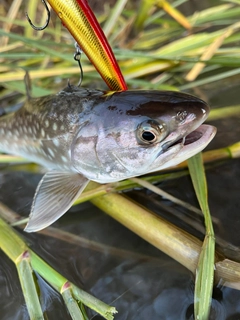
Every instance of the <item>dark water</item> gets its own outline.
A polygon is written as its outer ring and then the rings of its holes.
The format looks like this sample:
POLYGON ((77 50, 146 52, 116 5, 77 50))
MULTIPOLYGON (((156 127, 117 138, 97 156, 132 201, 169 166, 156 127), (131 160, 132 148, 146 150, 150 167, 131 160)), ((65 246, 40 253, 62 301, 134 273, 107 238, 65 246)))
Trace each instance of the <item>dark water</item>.
MULTIPOLYGON (((114 319, 119 320, 142 320, 151 319, 184 320, 193 319, 193 305, 194 277, 188 270, 138 237, 89 203, 85 203, 74 208, 57 222, 54 226, 104 245, 100 251, 80 244, 72 244, 38 234, 25 234, 26 238, 34 250, 57 270, 77 285, 90 292, 100 299, 116 307, 119 313, 114 319), (125 249, 124 253, 119 253, 118 248, 125 249)), ((209 190, 209 200, 212 216, 219 220, 215 225, 216 235, 223 239, 240 248, 240 158, 208 166, 207 175, 209 190)), ((0 200, 23 216, 27 216, 35 189, 41 175, 19 172, 8 172, 7 168, 3 168, 0 172, 0 200)), ((28 315, 21 291, 16 269, 12 262, 0 250, 0 320, 28 319, 28 315)), ((158 214, 202 238, 201 234, 183 222, 184 210, 146 190, 134 190, 128 194, 158 214), (172 209, 177 212, 177 217, 164 210, 163 205, 172 209)), ((240 291, 225 287, 218 283, 214 289, 212 306, 211 319, 235 320, 240 319, 240 291)), ((61 298, 49 285, 39 278, 39 285, 41 289, 41 301, 43 309, 49 320, 70 319, 61 298)), ((214 123, 218 128, 218 134, 208 148, 220 148, 240 140, 240 116, 218 121, 214 123)), ((212 107, 218 107, 239 103, 239 85, 229 87, 219 83, 223 89, 219 90, 217 83, 215 88, 205 89, 205 93, 209 98, 209 102, 212 107)), ((188 176, 174 181, 166 181, 160 185, 163 189, 184 200, 197 205, 196 199, 188 176)), ((228 252, 227 248, 222 248, 225 253, 238 257, 237 252, 228 252)), ((96 320, 101 318, 93 313, 89 312, 91 318, 96 320)), ((201 224, 201 220, 196 223, 201 224)))

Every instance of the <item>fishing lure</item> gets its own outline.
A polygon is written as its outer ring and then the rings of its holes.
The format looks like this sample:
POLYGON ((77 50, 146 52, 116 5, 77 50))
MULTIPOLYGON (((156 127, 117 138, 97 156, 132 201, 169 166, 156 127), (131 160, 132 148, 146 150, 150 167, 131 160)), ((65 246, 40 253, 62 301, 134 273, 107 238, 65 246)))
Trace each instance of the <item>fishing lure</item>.
MULTIPOLYGON (((127 86, 117 62, 110 46, 96 18, 86 0, 48 0, 48 2, 61 20, 63 24, 69 31, 78 44, 88 57, 110 89, 113 90, 127 90, 127 86)), ((35 26, 27 14, 26 15, 32 27, 36 30, 44 30, 48 25, 50 18, 50 13, 45 0, 42 0, 46 8, 48 16, 47 20, 44 26, 40 27, 35 26)))

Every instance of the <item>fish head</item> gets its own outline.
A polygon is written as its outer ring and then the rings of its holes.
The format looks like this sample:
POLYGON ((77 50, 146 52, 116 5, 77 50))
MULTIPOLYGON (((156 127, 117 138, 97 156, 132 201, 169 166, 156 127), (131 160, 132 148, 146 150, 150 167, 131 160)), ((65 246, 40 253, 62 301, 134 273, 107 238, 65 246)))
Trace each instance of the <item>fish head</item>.
POLYGON ((84 124, 80 126, 72 145, 71 154, 74 168, 90 179, 102 183, 113 182, 159 170, 178 164, 202 150, 211 140, 215 134, 216 130, 213 126, 201 126, 208 116, 209 106, 202 100, 188 94, 169 91, 125 91, 106 94, 95 103, 94 110, 84 124))

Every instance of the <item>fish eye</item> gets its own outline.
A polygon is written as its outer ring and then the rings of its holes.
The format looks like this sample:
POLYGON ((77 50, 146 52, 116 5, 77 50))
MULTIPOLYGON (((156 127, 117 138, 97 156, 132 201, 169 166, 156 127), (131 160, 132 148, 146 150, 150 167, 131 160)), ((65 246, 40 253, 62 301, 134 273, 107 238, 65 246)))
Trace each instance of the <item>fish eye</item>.
POLYGON ((156 140, 156 136, 153 132, 149 131, 143 131, 142 134, 142 139, 147 141, 150 142, 154 142, 156 140))
POLYGON ((160 141, 166 137, 166 127, 165 123, 161 123, 157 121, 153 120, 147 120, 138 125, 137 130, 137 138, 140 144, 144 144, 147 145, 155 143, 160 141))

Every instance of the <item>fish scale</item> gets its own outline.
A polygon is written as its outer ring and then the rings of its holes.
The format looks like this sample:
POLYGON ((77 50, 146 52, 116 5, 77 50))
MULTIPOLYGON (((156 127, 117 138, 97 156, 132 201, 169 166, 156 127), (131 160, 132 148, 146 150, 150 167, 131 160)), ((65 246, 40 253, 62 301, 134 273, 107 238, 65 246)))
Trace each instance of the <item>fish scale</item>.
POLYGON ((71 170, 69 151, 76 125, 79 124, 79 116, 83 111, 83 109, 89 95, 89 91, 83 89, 77 90, 75 95, 74 87, 68 87, 57 95, 52 95, 41 98, 33 98, 26 102, 24 106, 16 112, 0 119, 0 151, 8 153, 18 154, 40 164, 48 168, 60 167, 71 170))
POLYGON ((48 171, 43 177, 38 186, 34 197, 28 224, 25 230, 31 232, 41 230, 55 221, 67 211, 84 189, 90 180, 102 183, 114 182, 166 168, 180 163, 203 149, 215 135, 216 129, 208 125, 201 125, 209 113, 209 108, 205 102, 188 94, 168 91, 144 90, 109 92, 80 88, 70 85, 57 94, 39 98, 29 99, 22 108, 15 112, 0 118, 0 148, 2 152, 18 155, 44 166, 48 171), (188 135, 192 137, 187 139, 188 143, 183 144, 188 135))

